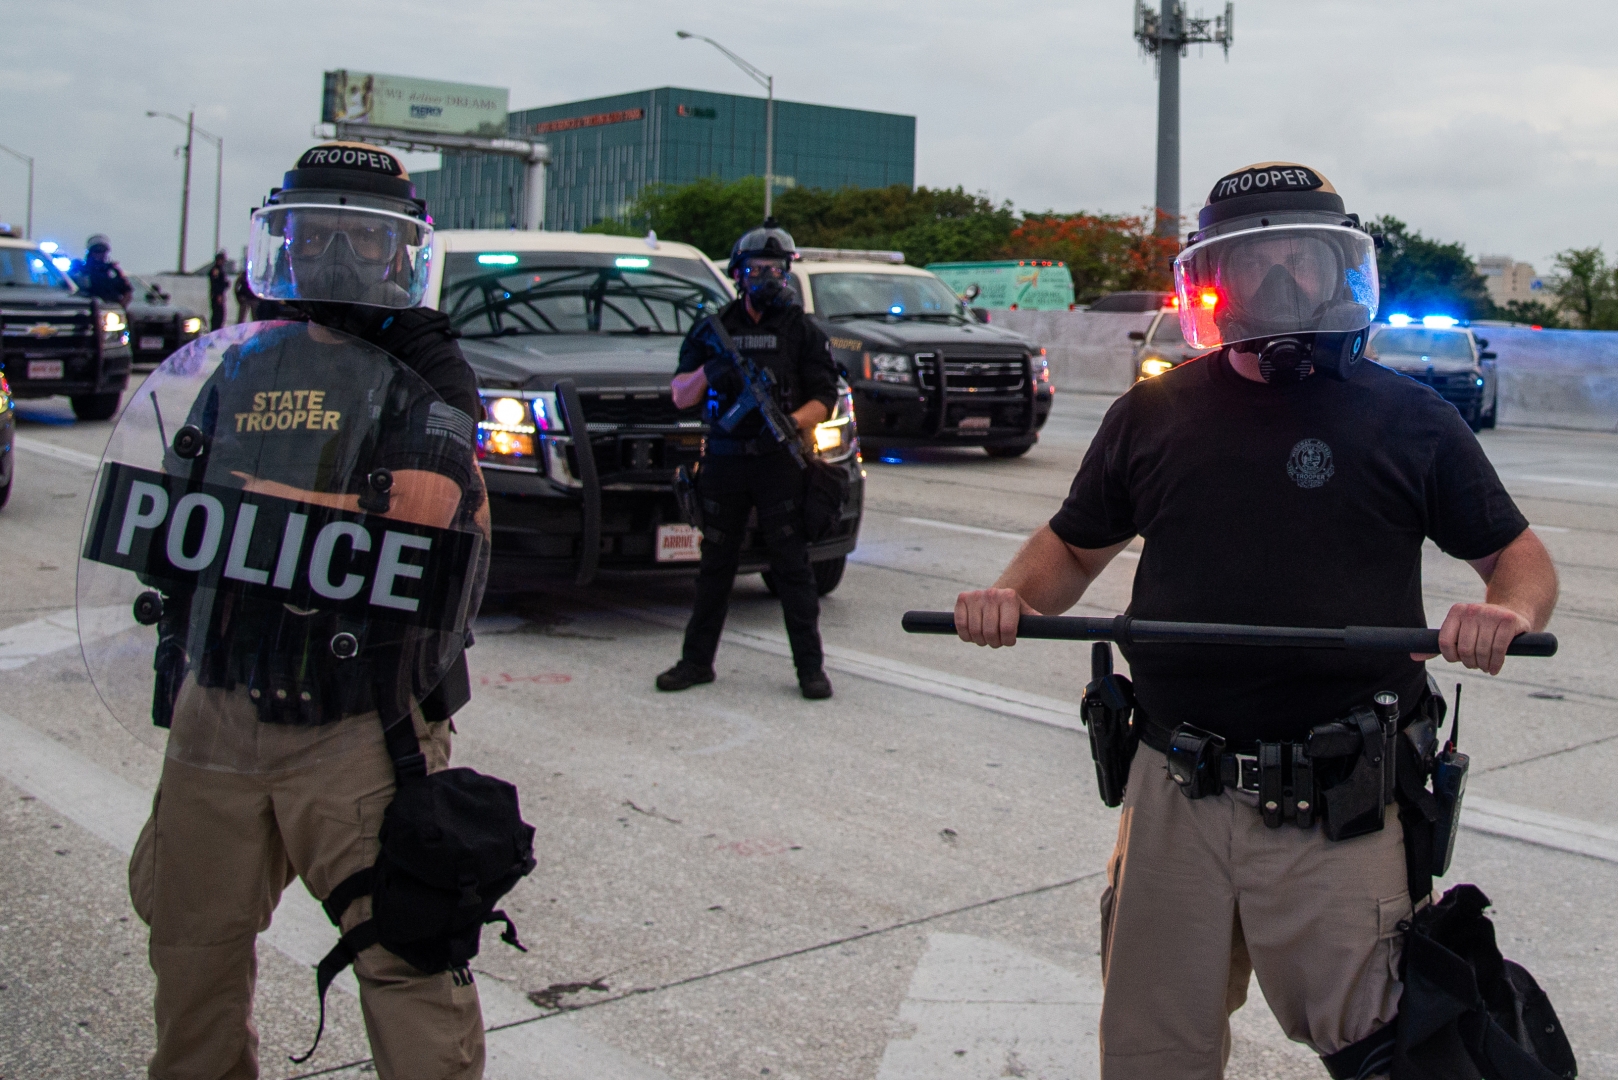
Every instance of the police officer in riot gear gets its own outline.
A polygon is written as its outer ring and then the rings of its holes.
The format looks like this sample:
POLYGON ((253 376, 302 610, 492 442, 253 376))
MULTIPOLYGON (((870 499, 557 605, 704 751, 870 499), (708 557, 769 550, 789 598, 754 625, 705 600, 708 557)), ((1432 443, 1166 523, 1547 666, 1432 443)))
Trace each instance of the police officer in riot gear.
MULTIPOLYGON (((171 727, 159 793, 130 865, 136 911, 151 927, 150 959, 157 978, 154 1078, 257 1076, 257 1037, 251 1022, 255 940, 295 875, 321 900, 345 893, 328 911, 346 934, 370 916, 370 897, 350 882, 376 858, 379 826, 411 749, 431 774, 448 767, 452 713, 469 699, 462 629, 445 634, 377 620, 376 612, 403 620, 433 605, 391 594, 424 574, 421 555, 454 529, 487 532, 487 507, 475 466, 476 384, 444 316, 418 307, 426 287, 432 227, 397 156, 373 146, 330 142, 307 151, 252 218, 247 271, 255 296, 285 304, 309 325, 254 324, 213 335, 232 344, 187 417, 155 420, 170 442, 164 473, 202 468, 210 483, 304 507, 271 530, 283 554, 252 552, 253 518, 227 535, 233 561, 219 589, 272 588, 304 572, 318 595, 295 604, 243 598, 201 610, 177 589, 163 599, 153 718, 171 727), (349 516, 328 527, 347 537, 351 568, 374 552, 379 583, 337 569, 332 545, 298 556, 306 526, 312 538, 321 512, 404 521, 417 532, 380 541, 349 516), (322 608, 370 597, 371 622, 322 608)), ((379 1076, 477 1079, 484 1069, 483 1026, 477 991, 468 967, 426 973, 378 944, 352 956, 379 1076)), ((169 539, 170 559, 188 542, 169 539)))
MULTIPOLYGON (((954 621, 962 639, 995 647, 1015 644, 1018 615, 1067 610, 1133 537, 1143 538, 1129 613, 1137 618, 1274 626, 1427 626, 1420 588, 1423 540, 1471 564, 1486 585, 1484 602, 1454 604, 1438 635, 1444 659, 1495 675, 1515 634, 1545 627, 1558 594, 1555 568, 1460 415, 1430 389, 1361 358, 1378 299, 1374 246, 1318 171, 1288 162, 1243 167, 1218 181, 1173 269, 1185 339, 1212 352, 1128 391, 1107 412, 1059 513, 1024 546, 993 587, 959 594, 954 621)), ((1244 1003, 1252 973, 1288 1036, 1320 1053, 1333 1077, 1381 1075, 1404 988, 1399 981, 1400 924, 1431 896, 1431 868, 1406 865, 1420 838, 1411 806, 1376 797, 1355 829, 1331 829, 1335 810, 1287 788, 1285 809, 1259 794, 1335 759, 1310 741, 1324 724, 1383 708, 1387 735, 1431 712, 1423 655, 1124 644, 1133 679, 1139 746, 1127 774, 1120 831, 1102 899, 1102 1076, 1110 1080, 1221 1077, 1230 1048, 1228 1015, 1244 1003)), ((1381 755, 1382 736, 1345 739, 1344 770, 1381 755)))
MULTIPOLYGON (((696 598, 679 663, 656 678, 659 690, 676 691, 715 679, 713 664, 751 511, 757 510, 757 527, 770 552, 772 580, 779 595, 802 695, 813 700, 831 697, 832 687, 824 672, 818 624, 819 602, 803 528, 805 473, 790 451, 771 437, 757 412, 726 433, 714 425, 745 390, 736 368, 701 345, 695 332, 684 342, 672 384, 675 403, 683 409, 707 401, 710 431, 698 476, 703 535, 696 598)), ((837 374, 827 338, 806 316, 790 284, 790 268, 797 251, 792 237, 771 218, 735 242, 728 269, 741 295, 717 315, 741 353, 773 376, 779 405, 804 434, 829 417, 836 404, 837 374)))
POLYGON ((133 288, 117 263, 110 260, 110 240, 103 234, 94 234, 86 240, 86 253, 83 259, 75 260, 70 269, 70 275, 79 287, 92 296, 104 301, 127 306, 133 297, 133 288))

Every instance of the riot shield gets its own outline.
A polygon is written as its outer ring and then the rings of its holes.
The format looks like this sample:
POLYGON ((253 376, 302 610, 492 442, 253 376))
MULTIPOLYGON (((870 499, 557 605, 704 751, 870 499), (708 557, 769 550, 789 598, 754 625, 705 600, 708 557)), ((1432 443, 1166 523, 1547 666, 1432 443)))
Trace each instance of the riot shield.
POLYGON ((303 322, 241 324, 197 339, 168 358, 133 395, 107 445, 87 512, 78 565, 77 602, 81 647, 94 687, 111 713, 142 741, 186 765, 262 774, 292 768, 379 742, 384 728, 408 719, 458 659, 481 597, 488 561, 488 509, 475 454, 475 424, 385 351, 343 334, 303 322))

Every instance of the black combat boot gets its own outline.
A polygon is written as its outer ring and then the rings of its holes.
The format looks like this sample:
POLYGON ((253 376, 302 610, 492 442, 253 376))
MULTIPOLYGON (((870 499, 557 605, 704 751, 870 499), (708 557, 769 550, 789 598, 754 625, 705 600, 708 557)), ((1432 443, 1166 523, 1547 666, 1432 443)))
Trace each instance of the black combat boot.
POLYGON ((810 673, 800 674, 799 681, 801 694, 805 699, 816 700, 827 699, 833 696, 833 688, 823 669, 810 673))
POLYGON ((710 683, 715 680, 715 673, 712 667, 703 667, 688 662, 682 659, 676 665, 656 677, 656 686, 661 691, 681 691, 696 685, 710 683))

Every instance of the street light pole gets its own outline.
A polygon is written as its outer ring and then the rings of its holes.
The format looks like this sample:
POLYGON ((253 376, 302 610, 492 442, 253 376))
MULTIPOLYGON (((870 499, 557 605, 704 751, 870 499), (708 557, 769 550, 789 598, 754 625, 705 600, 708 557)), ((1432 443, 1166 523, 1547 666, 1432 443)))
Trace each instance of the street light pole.
POLYGON ((193 135, 212 143, 216 146, 216 180, 213 249, 216 253, 220 250, 221 228, 223 137, 209 132, 194 124, 194 111, 184 119, 170 113, 148 110, 145 116, 167 118, 187 127, 185 195, 182 204, 181 251, 181 273, 184 273, 184 256, 190 180, 190 168, 191 148, 193 135))
POLYGON ((676 32, 679 39, 694 39, 706 42, 721 52, 746 74, 767 91, 766 122, 764 217, 768 219, 771 215, 774 178, 773 169, 773 135, 774 119, 773 76, 767 74, 760 69, 744 60, 711 38, 681 30, 676 32))
POLYGON ((0 149, 20 161, 26 162, 28 169, 28 178, 26 212, 25 239, 31 239, 32 231, 32 219, 34 184, 34 174, 35 158, 1 145, 0 149))

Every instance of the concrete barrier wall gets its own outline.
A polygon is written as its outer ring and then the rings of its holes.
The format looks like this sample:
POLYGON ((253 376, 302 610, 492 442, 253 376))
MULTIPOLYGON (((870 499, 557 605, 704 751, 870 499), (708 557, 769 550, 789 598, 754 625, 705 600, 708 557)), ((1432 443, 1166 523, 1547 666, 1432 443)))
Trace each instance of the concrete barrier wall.
MULTIPOLYGON (((1474 329, 1498 355, 1500 424, 1618 431, 1618 332, 1548 330, 1536 331, 1520 327, 1479 326, 1474 329)), ((1094 393, 1122 394, 1133 383, 1133 344, 1127 336, 1130 331, 1147 329, 1153 313, 994 311, 991 323, 1023 334, 1047 349, 1053 380, 1058 389, 1094 393)))

